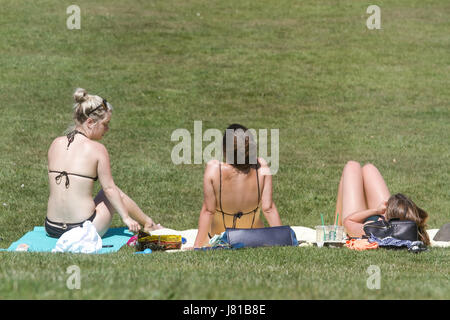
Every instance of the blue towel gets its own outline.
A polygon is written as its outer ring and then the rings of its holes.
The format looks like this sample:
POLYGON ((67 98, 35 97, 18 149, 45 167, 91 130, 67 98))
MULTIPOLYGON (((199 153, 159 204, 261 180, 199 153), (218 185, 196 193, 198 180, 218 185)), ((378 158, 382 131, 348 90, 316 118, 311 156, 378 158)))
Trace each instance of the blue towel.
MULTIPOLYGON (((24 243, 30 246, 28 252, 51 252, 56 245, 58 239, 49 237, 47 235, 44 227, 38 225, 34 230, 27 233, 17 241, 12 243, 6 251, 15 251, 18 245, 24 243)), ((102 238, 102 242, 103 246, 113 246, 111 247, 106 247, 101 249, 99 254, 115 252, 125 245, 133 234, 127 228, 123 227, 121 228, 110 228, 102 238)))

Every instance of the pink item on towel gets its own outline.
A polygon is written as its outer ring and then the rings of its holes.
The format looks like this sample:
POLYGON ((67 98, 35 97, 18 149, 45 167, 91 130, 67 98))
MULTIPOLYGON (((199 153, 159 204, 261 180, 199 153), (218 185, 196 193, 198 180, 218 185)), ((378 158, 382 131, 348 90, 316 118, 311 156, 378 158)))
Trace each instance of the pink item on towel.
POLYGON ((138 235, 135 235, 133 236, 128 240, 127 245, 131 247, 132 247, 136 246, 138 237, 136 236, 138 235))

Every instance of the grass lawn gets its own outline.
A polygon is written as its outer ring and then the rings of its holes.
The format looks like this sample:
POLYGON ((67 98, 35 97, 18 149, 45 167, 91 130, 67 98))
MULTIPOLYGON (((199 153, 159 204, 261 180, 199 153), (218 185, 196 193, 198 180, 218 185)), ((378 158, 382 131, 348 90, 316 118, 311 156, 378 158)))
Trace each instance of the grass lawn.
MULTIPOLYGON (((381 10, 381 30, 369 30, 366 26, 368 1, 347 1, 239 0, 75 1, 81 9, 81 30, 68 30, 66 8, 74 2, 0 0, 0 248, 5 248, 35 226, 44 224, 48 195, 47 152, 50 142, 71 124, 72 93, 78 86, 107 99, 114 107, 110 130, 102 141, 109 151, 115 183, 135 200, 146 213, 165 226, 179 230, 196 228, 202 201, 203 164, 173 165, 171 133, 181 127, 194 133, 194 120, 202 121, 203 129, 216 128, 222 131, 231 123, 240 123, 252 129, 279 129, 279 169, 274 178, 274 199, 284 224, 312 227, 320 223, 320 212, 332 223, 339 177, 347 160, 373 163, 380 169, 392 193, 403 192, 430 214, 429 228, 438 228, 449 221, 450 195, 450 53, 450 3, 445 0, 423 1, 414 0, 376 1, 381 10)), ((403 251, 354 252, 349 249, 271 248, 208 252, 156 253, 149 256, 136 256, 130 247, 113 254, 86 256, 68 254, 0 253, 0 299, 411 299, 450 299, 449 250, 435 249, 416 255, 403 251), (71 265, 81 267, 81 290, 68 290, 66 268, 71 265), (366 285, 369 265, 379 265, 381 272, 381 289, 369 290, 366 285)), ((123 226, 116 216, 112 227, 123 226)))

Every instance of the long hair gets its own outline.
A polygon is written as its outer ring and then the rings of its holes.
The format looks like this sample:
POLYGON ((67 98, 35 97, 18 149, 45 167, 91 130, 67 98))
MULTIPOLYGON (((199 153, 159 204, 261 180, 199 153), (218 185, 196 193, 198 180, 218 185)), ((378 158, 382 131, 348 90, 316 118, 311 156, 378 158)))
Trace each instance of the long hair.
POLYGON ((418 207, 415 203, 403 194, 398 193, 394 195, 389 198, 385 215, 386 220, 389 220, 395 218, 402 220, 408 220, 413 221, 417 224, 418 230, 419 240, 425 244, 429 246, 430 242, 428 235, 426 231, 426 221, 428 218, 428 213, 422 209, 418 207))
POLYGON ((248 173, 252 167, 253 168, 257 169, 259 165, 256 154, 256 145, 253 137, 250 131, 245 127, 239 124, 231 124, 225 131, 223 138, 223 152, 225 161, 241 172, 248 173))

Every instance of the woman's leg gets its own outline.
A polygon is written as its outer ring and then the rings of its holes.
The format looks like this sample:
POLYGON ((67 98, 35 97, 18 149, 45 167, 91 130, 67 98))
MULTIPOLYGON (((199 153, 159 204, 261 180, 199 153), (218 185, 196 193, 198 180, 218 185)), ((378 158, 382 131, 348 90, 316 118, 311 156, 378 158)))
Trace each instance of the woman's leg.
MULTIPOLYGON (((102 189, 94 199, 96 205, 97 215, 93 223, 96 228, 98 233, 102 236, 106 233, 111 223, 113 215, 115 212, 114 208, 107 198, 102 189)), ((143 212, 133 200, 129 197, 119 188, 118 189, 122 200, 131 218, 140 224, 144 229, 144 231, 149 231, 163 228, 162 226, 154 224, 153 220, 143 212)))
POLYGON ((335 215, 335 225, 338 224, 336 225, 342 226, 342 207, 343 199, 342 201, 343 195, 342 197, 343 189, 343 175, 342 173, 340 180, 338 188, 338 192, 337 197, 335 215), (339 217, 338 215, 339 213, 339 217))
POLYGON ((340 216, 342 215, 342 222, 351 214, 355 212, 367 210, 364 193, 364 188, 362 171, 361 167, 359 163, 354 161, 349 161, 344 168, 342 175, 342 186, 341 190, 342 212, 339 212, 340 216))
POLYGON ((94 201, 96 205, 96 215, 93 221, 93 225, 94 225, 98 233, 102 238, 109 228, 112 221, 113 213, 114 215, 114 210, 104 194, 102 189, 97 195, 94 201))
POLYGON ((390 197, 390 193, 386 184, 381 174, 377 168, 372 164, 366 164, 362 169, 363 178, 365 194, 367 203, 369 209, 373 209, 378 207, 383 201, 387 201, 390 197))

